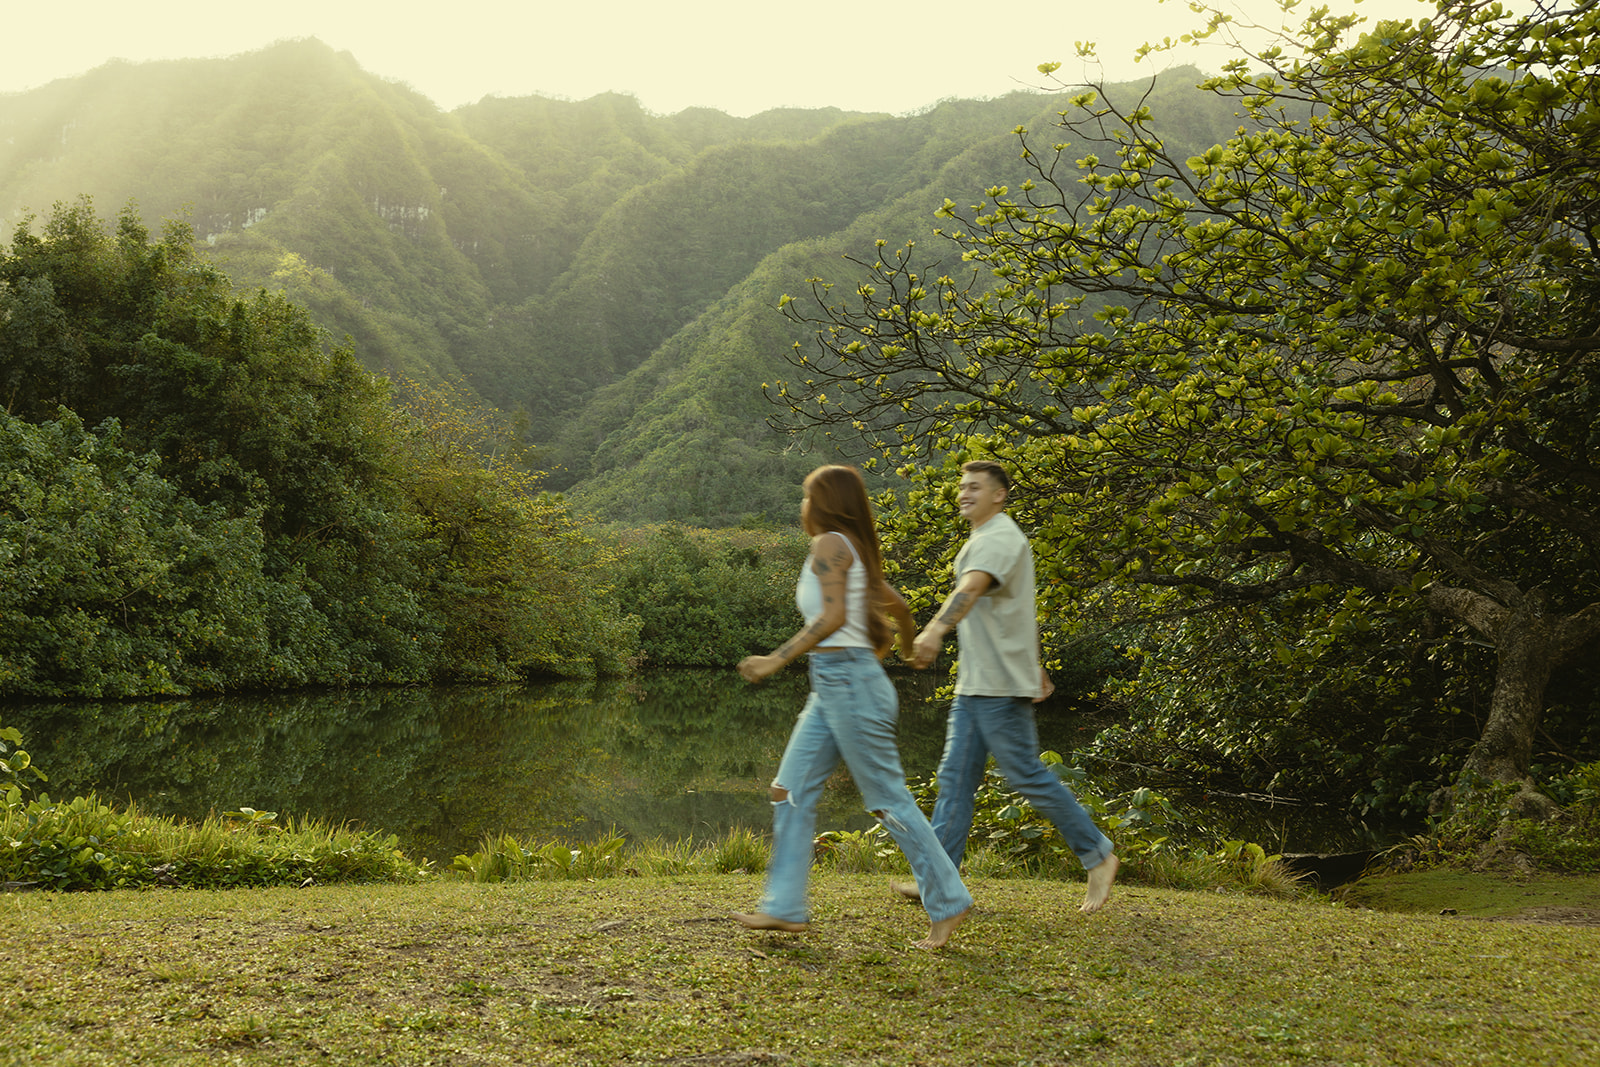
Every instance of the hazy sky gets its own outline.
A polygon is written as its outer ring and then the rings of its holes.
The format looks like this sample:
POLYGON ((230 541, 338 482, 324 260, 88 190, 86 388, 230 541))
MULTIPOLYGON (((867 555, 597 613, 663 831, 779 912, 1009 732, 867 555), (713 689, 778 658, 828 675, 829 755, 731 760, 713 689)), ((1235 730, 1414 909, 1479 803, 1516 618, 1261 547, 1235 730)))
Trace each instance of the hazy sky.
MULTIPOLYGON (((263 4, 227 5, 211 0, 79 0, 59 4, 30 0, 0 0, 0 29, 7 44, 0 65, 0 93, 24 90, 84 73, 114 58, 136 61, 227 56, 260 49, 280 39, 312 37, 353 56, 366 71, 408 84, 446 110, 492 95, 583 99, 608 90, 633 94, 649 111, 667 115, 692 106, 709 106, 743 117, 779 105, 904 113, 949 97, 986 98, 1044 82, 1035 69, 1041 62, 1062 61, 1061 77, 1071 81, 1141 78, 1165 66, 1188 61, 1213 70, 1223 61, 1221 49, 1181 47, 1173 56, 1133 65, 1130 54, 1142 42, 1181 34, 1201 22, 1183 0, 1052 0, 997 6, 966 0, 914 0, 904 3, 797 0, 453 0, 423 5, 385 0, 273 0, 263 4), (1102 66, 1098 71, 1075 59, 1075 41, 1096 41, 1102 66)), ((1368 17, 1423 17, 1433 6, 1415 0, 1325 0, 1334 11, 1355 10, 1368 17)), ((1218 0, 1226 7, 1282 21, 1269 0, 1218 0)))

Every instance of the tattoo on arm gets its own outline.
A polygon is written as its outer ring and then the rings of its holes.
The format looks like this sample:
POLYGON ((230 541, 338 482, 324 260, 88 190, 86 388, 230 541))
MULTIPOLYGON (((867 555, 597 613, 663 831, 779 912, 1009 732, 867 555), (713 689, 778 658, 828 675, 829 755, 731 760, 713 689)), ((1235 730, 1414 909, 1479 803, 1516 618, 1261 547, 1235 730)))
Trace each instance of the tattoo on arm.
POLYGON ((976 599, 969 593, 957 591, 947 600, 938 618, 939 622, 949 627, 954 627, 970 610, 976 599))
POLYGON ((820 624, 814 623, 792 637, 773 654, 786 660, 791 659, 801 654, 824 636, 822 632, 823 628, 820 624))
POLYGON ((812 569, 819 579, 825 612, 824 617, 818 619, 784 643, 772 654, 787 661, 804 654, 833 632, 837 625, 829 626, 825 621, 826 615, 832 613, 843 599, 846 591, 847 573, 850 563, 850 549, 841 534, 825 535, 815 538, 811 561, 812 569))

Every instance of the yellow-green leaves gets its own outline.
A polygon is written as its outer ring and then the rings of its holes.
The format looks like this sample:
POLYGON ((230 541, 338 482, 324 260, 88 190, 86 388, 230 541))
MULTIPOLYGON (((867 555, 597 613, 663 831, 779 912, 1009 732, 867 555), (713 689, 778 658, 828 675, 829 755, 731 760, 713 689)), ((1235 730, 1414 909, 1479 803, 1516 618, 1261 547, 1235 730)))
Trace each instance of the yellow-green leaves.
MULTIPOLYGON (((1483 566, 1521 566, 1546 550, 1570 569, 1583 569, 1566 547, 1592 535, 1549 531, 1571 517, 1556 507, 1526 527, 1526 544, 1488 546, 1483 510, 1498 507, 1496 532, 1526 521, 1494 493, 1535 505, 1546 487, 1518 496, 1490 485, 1560 469, 1574 441, 1592 439, 1592 407, 1554 399, 1588 360, 1595 294, 1593 252, 1576 235, 1592 231, 1593 163, 1579 162, 1573 148, 1600 138, 1571 79, 1554 70, 1531 77, 1463 67, 1449 40, 1494 57, 1492 30, 1384 24, 1353 41, 1349 19, 1315 14, 1294 57, 1276 49, 1207 83, 1239 103, 1239 131, 1218 145, 1175 150, 1161 100, 1084 94, 1064 111, 1049 152, 1021 136, 1029 177, 991 186, 930 261, 964 260, 979 270, 976 290, 924 283, 908 261, 887 264, 856 292, 862 303, 827 311, 860 332, 839 334, 828 350, 883 387, 872 396, 829 390, 843 411, 862 404, 899 426, 907 452, 934 462, 973 451, 1025 461, 1044 549, 1094 557, 1061 565, 1052 574, 1081 591, 1103 578, 1159 586, 1161 596, 1201 597, 1220 582, 1237 598, 1278 596, 1280 578, 1301 604, 1330 604, 1329 634, 1354 631, 1371 601, 1337 615, 1343 591, 1368 584, 1390 597, 1412 596, 1418 573, 1454 553, 1477 560, 1453 577, 1466 582, 1483 566)), ((961 189, 938 212, 956 218, 961 189)))

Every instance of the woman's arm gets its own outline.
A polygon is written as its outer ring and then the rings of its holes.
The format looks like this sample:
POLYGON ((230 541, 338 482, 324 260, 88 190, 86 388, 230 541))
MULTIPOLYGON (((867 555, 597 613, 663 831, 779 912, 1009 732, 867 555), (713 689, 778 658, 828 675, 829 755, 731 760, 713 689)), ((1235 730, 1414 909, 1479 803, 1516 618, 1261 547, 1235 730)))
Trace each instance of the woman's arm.
POLYGON ((747 657, 738 664, 738 670, 747 681, 756 682, 769 676, 790 662, 814 648, 846 623, 847 572, 853 560, 851 549, 841 534, 830 532, 816 536, 812 543, 812 571, 818 577, 823 603, 822 613, 771 654, 747 657))

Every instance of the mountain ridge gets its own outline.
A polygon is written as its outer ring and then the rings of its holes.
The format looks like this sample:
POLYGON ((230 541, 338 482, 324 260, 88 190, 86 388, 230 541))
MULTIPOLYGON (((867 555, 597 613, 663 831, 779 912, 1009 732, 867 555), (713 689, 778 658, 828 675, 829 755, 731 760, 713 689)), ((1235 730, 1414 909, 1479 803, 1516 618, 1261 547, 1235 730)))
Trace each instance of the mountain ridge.
POLYGON ((79 77, 0 97, 0 228, 23 226, 57 202, 89 197, 103 214, 133 202, 148 226, 183 218, 207 253, 242 287, 285 292, 337 339, 349 335, 364 366, 377 374, 456 383, 516 420, 551 471, 548 483, 618 522, 672 520, 711 525, 758 519, 792 522, 797 479, 827 451, 807 453, 766 426, 761 383, 781 376, 798 335, 774 305, 813 275, 843 274, 842 255, 930 234, 942 197, 981 198, 984 187, 1021 176, 1014 127, 1047 123, 1063 98, 1019 91, 990 101, 949 100, 909 116, 786 108, 738 119, 704 107, 655 116, 629 96, 609 92, 583 101, 492 97, 446 112, 407 86, 363 71, 353 55, 303 37, 223 59, 110 62, 79 77))

